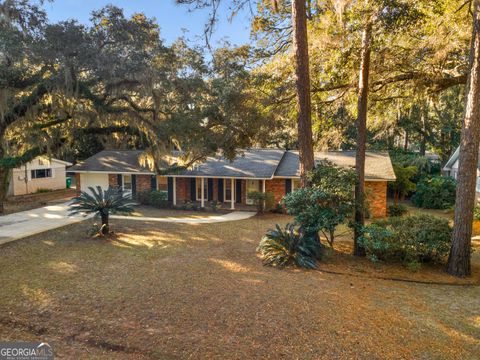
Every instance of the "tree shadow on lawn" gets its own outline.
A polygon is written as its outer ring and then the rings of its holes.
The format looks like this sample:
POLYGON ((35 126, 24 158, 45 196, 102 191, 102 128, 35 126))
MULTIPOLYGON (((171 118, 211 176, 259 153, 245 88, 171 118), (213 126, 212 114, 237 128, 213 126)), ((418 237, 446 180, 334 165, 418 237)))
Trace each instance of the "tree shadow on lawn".
POLYGON ((288 222, 290 218, 266 215, 231 223, 193 225, 143 222, 124 220, 111 222, 117 236, 111 240, 87 238, 88 223, 75 224, 2 247, 3 254, 0 263, 5 272, 0 273, 0 281, 5 287, 0 302, 2 317, 30 325, 39 321, 46 330, 45 335, 59 337, 61 345, 68 348, 72 341, 90 344, 110 344, 117 352, 141 354, 151 358, 186 357, 237 357, 254 358, 270 356, 292 358, 348 357, 381 358, 425 356, 451 358, 461 355, 466 357, 479 347, 467 341, 465 346, 451 347, 452 342, 460 344, 475 335, 474 319, 479 316, 480 294, 479 288, 447 290, 449 299, 443 299, 437 307, 435 300, 447 288, 396 283, 292 269, 280 270, 262 266, 255 252, 259 239, 274 222, 288 222), (459 310, 465 313, 457 324, 447 319, 451 316, 459 310), (458 297, 456 310, 450 307, 451 296, 458 297))

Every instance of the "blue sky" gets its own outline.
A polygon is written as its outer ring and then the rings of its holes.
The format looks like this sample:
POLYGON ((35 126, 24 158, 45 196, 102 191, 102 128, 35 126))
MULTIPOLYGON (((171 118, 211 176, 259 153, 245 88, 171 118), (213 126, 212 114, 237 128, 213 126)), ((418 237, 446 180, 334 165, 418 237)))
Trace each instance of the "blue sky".
MULTIPOLYGON (((68 19, 76 19, 80 22, 85 24, 89 23, 90 12, 109 4, 123 8, 126 15, 130 15, 135 12, 143 12, 149 17, 155 17, 161 29, 161 37, 169 44, 182 35, 182 29, 189 31, 185 34, 186 38, 199 44, 204 44, 203 35, 204 24, 208 18, 208 11, 199 11, 189 12, 187 6, 175 5, 174 0, 112 0, 108 1, 100 0, 55 0, 47 3, 43 4, 51 22, 55 22, 68 19)), ((226 39, 234 45, 240 45, 249 42, 249 20, 247 14, 241 14, 235 17, 232 22, 228 21, 228 0, 225 0, 221 12, 220 21, 217 25, 211 42, 214 47, 222 39, 226 39)))

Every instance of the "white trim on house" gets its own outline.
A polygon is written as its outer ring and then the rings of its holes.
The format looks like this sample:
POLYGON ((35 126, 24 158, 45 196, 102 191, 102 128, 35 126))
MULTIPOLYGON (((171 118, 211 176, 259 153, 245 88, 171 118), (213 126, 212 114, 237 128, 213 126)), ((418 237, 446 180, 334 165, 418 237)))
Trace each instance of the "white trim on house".
POLYGON ((200 178, 205 177, 203 178, 220 179, 229 179, 250 180, 271 180, 277 177, 273 176, 269 178, 247 177, 241 177, 221 176, 213 176, 207 175, 209 176, 191 175, 171 175, 169 174, 164 176, 169 177, 175 178, 173 177, 182 178, 200 178))
MULTIPOLYGON (((365 181, 376 182, 389 182, 394 181, 396 180, 388 179, 370 178, 365 178, 365 181)), ((294 179, 298 180, 301 179, 300 176, 293 177, 289 176, 275 176, 271 179, 266 179, 264 180, 282 179, 294 179)))
MULTIPOLYGON (((226 194, 227 188, 226 190, 227 184, 229 180, 228 178, 224 178, 223 181, 223 202, 230 202, 231 200, 231 198, 227 199, 226 194)), ((235 198, 235 187, 230 189, 231 197, 235 198)))
POLYGON ((53 162, 57 162, 64 165, 68 166, 72 166, 73 164, 69 162, 53 158, 50 158, 52 159, 48 159, 53 162))
MULTIPOLYGON (((69 171, 67 168, 67 172, 80 173, 89 173, 98 174, 96 173, 105 174, 120 174, 139 175, 157 175, 156 173, 152 172, 128 172, 108 171, 91 171, 79 170, 69 171)), ((164 176, 168 177, 167 175, 164 176)))
POLYGON ((203 193, 203 199, 208 201, 208 181, 205 182, 204 179, 206 178, 202 177, 200 177, 196 179, 195 184, 195 188, 196 200, 198 201, 202 201, 201 196, 202 198, 202 195, 203 193), (199 183, 198 185, 199 179, 201 184, 202 182, 204 186, 202 187, 200 183, 200 190, 201 194, 198 193, 199 187, 199 183))

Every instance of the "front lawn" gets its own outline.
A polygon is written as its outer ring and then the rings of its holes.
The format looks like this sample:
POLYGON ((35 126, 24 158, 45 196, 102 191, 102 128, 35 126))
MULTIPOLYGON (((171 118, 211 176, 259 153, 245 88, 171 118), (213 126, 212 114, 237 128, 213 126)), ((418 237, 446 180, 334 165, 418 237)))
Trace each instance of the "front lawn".
MULTIPOLYGON (((374 277, 392 275, 422 279, 427 276, 410 272, 401 266, 374 266, 367 260, 352 259, 347 253, 351 247, 346 237, 336 245, 339 250, 330 254, 320 268, 329 271, 280 270, 263 266, 255 251, 260 238, 274 222, 285 223, 291 219, 286 216, 270 214, 236 222, 194 225, 112 220, 112 229, 117 232, 115 240, 93 239, 86 237, 89 222, 75 224, 2 246, 0 282, 2 289, 0 297, 0 339, 5 340, 42 340, 53 344, 60 358, 149 359, 271 358, 300 359, 412 359, 475 359, 480 352, 480 288, 476 286, 429 285, 378 279, 374 277), (339 275, 335 272, 346 272, 352 275, 339 275)), ((456 281, 436 269, 435 280, 456 281)), ((475 267, 480 263, 478 253, 474 257, 475 267)), ((478 266, 473 280, 478 281, 478 266)))

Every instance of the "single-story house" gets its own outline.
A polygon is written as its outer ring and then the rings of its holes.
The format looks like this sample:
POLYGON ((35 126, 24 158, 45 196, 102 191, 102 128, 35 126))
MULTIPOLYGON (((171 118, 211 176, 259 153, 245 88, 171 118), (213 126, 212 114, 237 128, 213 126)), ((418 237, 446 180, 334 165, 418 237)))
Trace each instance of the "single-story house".
POLYGON ((40 156, 22 166, 17 168, 14 168, 11 174, 7 196, 16 196, 34 193, 40 190, 57 190, 66 188, 66 167, 72 165, 71 163, 57 159, 40 156))
MULTIPOLYGON (((276 202, 280 202, 284 195, 298 187, 300 178, 298 152, 278 149, 248 149, 231 162, 220 156, 208 157, 206 161, 186 170, 159 175, 149 168, 141 151, 135 150, 103 151, 68 169, 76 174, 77 188, 85 192, 89 186, 100 186, 105 189, 111 186, 120 186, 124 191, 131 192, 133 196, 140 190, 156 190, 168 192, 168 198, 174 205, 187 201, 198 201, 203 208, 208 201, 219 201, 234 209, 237 204, 252 205, 253 201, 247 197, 250 191, 273 192, 276 202)), ((386 215, 387 207, 387 182, 396 180, 388 152, 366 152, 366 179, 365 184, 370 206, 372 217, 381 217, 386 215)), ((333 151, 331 152, 319 152, 315 154, 316 160, 327 159, 338 165, 354 167, 355 161, 355 151, 333 151)))

